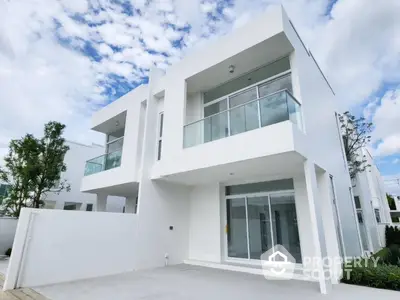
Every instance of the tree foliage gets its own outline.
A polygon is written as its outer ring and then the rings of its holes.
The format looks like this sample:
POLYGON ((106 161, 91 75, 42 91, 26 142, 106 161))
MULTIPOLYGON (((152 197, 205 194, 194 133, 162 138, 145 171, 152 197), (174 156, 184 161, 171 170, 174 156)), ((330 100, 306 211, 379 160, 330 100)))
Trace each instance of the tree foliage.
POLYGON ((361 150, 370 142, 371 138, 370 133, 371 133, 373 124, 366 121, 364 117, 357 118, 348 111, 342 114, 339 114, 339 118, 343 140, 345 153, 349 168, 350 178, 355 178, 357 174, 362 172, 366 170, 371 165, 368 165, 365 155, 363 155, 361 150))
POLYGON ((5 158, 5 167, 0 173, 2 181, 9 185, 7 196, 3 201, 2 208, 4 214, 18 217, 22 208, 27 207, 39 208, 43 206, 47 193, 51 192, 58 193, 64 190, 69 191, 70 187, 66 180, 60 181, 61 173, 66 171, 66 166, 64 162, 64 157, 69 148, 65 143, 65 139, 62 136, 65 125, 53 121, 46 124, 44 128, 44 134, 42 138, 35 138, 32 134, 27 134, 20 139, 10 141, 8 153, 5 158))

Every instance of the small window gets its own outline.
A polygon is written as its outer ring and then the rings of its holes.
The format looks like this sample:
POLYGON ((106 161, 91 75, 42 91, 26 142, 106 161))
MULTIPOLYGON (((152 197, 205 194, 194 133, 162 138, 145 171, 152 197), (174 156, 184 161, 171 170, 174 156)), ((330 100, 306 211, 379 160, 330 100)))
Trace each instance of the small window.
POLYGON ((381 223, 380 210, 378 209, 374 209, 376 220, 378 224, 381 223))
POLYGON ((361 209, 361 205, 359 196, 354 196, 355 205, 357 209, 361 209))
POLYGON ((93 204, 87 204, 86 207, 86 211, 92 211, 93 209, 93 204))
POLYGON ((164 114, 162 111, 159 116, 158 137, 157 135, 157 160, 160 160, 161 158, 162 142, 163 128, 163 124, 164 114))

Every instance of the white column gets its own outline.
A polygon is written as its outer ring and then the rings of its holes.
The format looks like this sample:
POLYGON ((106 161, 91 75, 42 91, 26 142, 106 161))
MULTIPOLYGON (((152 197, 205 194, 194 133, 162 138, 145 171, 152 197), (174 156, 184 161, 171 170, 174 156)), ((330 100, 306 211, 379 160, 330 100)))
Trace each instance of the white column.
MULTIPOLYGON (((311 258, 322 262, 322 259, 327 256, 326 244, 323 229, 322 213, 317 181, 316 177, 315 166, 313 163, 308 160, 304 162, 304 168, 308 201, 309 214, 310 220, 310 233, 315 257, 311 258)), ((326 295, 331 288, 331 282, 327 280, 324 271, 323 264, 314 265, 314 270, 318 275, 318 279, 321 293, 326 295)))
POLYGON ((319 198, 322 216, 324 236, 329 238, 325 239, 327 251, 327 255, 332 261, 330 272, 334 275, 331 278, 331 282, 335 284, 339 283, 339 278, 341 270, 341 264, 339 260, 340 256, 340 241, 337 239, 342 237, 342 233, 336 231, 340 229, 336 227, 334 219, 336 217, 333 205, 333 199, 331 199, 330 188, 330 182, 329 173, 320 171, 317 175, 317 180, 319 192, 319 198))
POLYGON ((99 211, 103 212, 107 211, 107 199, 108 195, 104 194, 97 194, 96 211, 99 211))
POLYGON ((137 198, 136 196, 132 196, 130 197, 126 197, 125 204, 125 213, 136 213, 136 208, 137 198))

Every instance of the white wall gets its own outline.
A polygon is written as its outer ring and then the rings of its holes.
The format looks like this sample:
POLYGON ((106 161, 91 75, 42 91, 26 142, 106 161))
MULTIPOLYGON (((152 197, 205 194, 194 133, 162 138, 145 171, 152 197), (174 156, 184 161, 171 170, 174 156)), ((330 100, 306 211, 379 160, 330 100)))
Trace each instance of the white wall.
POLYGON ((307 135, 306 144, 300 147, 306 150, 308 159, 325 169, 330 174, 334 176, 335 185, 346 249, 346 254, 352 256, 357 256, 361 255, 361 246, 359 242, 358 223, 356 219, 353 199, 349 191, 351 184, 347 167, 343 154, 343 150, 341 140, 336 123, 335 112, 338 108, 336 105, 338 96, 335 97, 309 53, 303 46, 290 23, 285 13, 283 13, 283 24, 285 33, 295 49, 294 53, 291 57, 291 66, 293 71, 292 75, 294 84, 299 84, 294 89, 295 96, 302 104, 303 119, 306 135, 307 135))
POLYGON ((222 219, 221 212, 221 201, 220 197, 221 193, 221 189, 218 183, 193 187, 190 196, 189 241, 189 259, 204 261, 219 262, 221 261, 221 253, 222 249, 221 240, 221 236, 222 228, 221 223, 222 219))
POLYGON ((15 234, 18 221, 19 220, 15 218, 5 217, 0 217, 0 255, 4 255, 7 250, 7 249, 12 248, 12 246, 14 239, 15 234))
POLYGON ((95 212, 23 209, 20 216, 5 284, 5 289, 11 289, 15 287, 29 287, 109 275, 135 270, 136 246, 136 233, 137 217, 133 214, 115 214, 95 212))
POLYGON ((157 70, 151 70, 150 81, 150 94, 147 102, 146 119, 144 131, 142 162, 142 170, 140 178, 140 182, 137 217, 138 217, 137 247, 136 251, 138 259, 137 268, 144 268, 159 267, 167 264, 174 264, 181 263, 188 257, 189 209, 189 196, 190 188, 173 184, 151 180, 151 171, 152 167, 156 162, 156 148, 158 124, 159 102, 157 98, 152 95, 152 80, 156 80, 162 74, 157 70))

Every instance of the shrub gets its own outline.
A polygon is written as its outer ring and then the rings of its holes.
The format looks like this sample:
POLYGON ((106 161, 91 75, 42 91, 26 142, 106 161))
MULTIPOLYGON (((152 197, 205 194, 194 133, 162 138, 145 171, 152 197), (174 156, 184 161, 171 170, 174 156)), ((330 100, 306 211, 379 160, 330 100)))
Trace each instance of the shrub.
POLYGON ((379 261, 378 262, 379 264, 383 264, 396 265, 400 267, 400 246, 398 245, 393 244, 390 246, 382 249, 376 253, 372 255, 372 256, 376 258, 379 257, 379 261))
POLYGON ((386 226, 385 229, 385 234, 386 246, 388 247, 394 244, 399 245, 400 245, 400 231, 398 227, 396 226, 386 226))
POLYGON ((341 281, 346 283, 365 286, 400 291, 400 267, 393 265, 379 264, 375 265, 371 262, 366 264, 362 264, 362 266, 355 266, 351 264, 344 264, 344 270, 343 277, 341 281))
POLYGON ((5 255, 10 256, 11 256, 12 248, 8 248, 5 253, 5 255))

